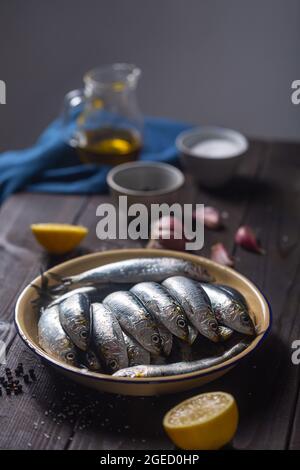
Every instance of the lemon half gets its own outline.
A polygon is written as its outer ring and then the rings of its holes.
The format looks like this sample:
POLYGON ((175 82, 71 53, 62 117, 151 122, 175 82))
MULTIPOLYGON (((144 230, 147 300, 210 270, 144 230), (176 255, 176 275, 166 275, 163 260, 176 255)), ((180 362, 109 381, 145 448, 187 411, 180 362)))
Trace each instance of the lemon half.
POLYGON ((31 229, 37 241, 51 254, 63 254, 72 251, 82 240, 87 235, 88 231, 86 227, 67 224, 45 223, 39 224, 32 224, 31 229))
POLYGON ((219 449, 231 441, 237 429, 238 421, 238 410, 236 402, 232 395, 222 392, 212 392, 198 395, 184 401, 169 411, 165 416, 163 422, 163 426, 170 439, 175 443, 177 447, 187 450, 214 450, 219 449))

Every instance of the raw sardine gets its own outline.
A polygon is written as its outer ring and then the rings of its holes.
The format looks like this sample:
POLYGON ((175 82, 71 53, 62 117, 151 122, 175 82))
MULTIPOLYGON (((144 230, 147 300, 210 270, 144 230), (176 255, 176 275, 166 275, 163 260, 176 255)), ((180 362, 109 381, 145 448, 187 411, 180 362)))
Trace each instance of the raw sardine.
POLYGON ((121 328, 117 319, 111 310, 100 303, 93 303, 91 307, 92 314, 93 332, 92 331, 93 345, 97 354, 101 357, 106 367, 107 371, 111 373, 128 366, 128 361, 127 350, 121 328))
POLYGON ((148 311, 153 315, 155 319, 161 322, 172 334, 185 341, 188 339, 188 321, 182 308, 176 300, 171 296, 166 288, 155 282, 143 282, 135 285, 131 290, 140 300, 148 311))
POLYGON ((167 257, 162 257, 152 258, 135 258, 108 264, 92 269, 76 275, 64 278, 60 281, 65 285, 92 285, 112 282, 117 283, 136 283, 146 281, 154 281, 159 282, 173 275, 184 275, 200 281, 211 281, 211 277, 204 268, 197 264, 192 262, 177 258, 167 257))
POLYGON ((203 284, 201 285, 209 297, 218 322, 242 334, 253 335, 255 334, 255 328, 246 306, 236 298, 234 299, 231 294, 220 288, 210 284, 209 285, 203 284))
POLYGON ((220 338, 218 332, 218 324, 208 297, 205 292, 201 287, 199 283, 191 279, 181 276, 174 276, 176 277, 171 277, 165 280, 162 284, 179 303, 190 321, 197 330, 203 335, 215 342, 219 341, 220 338))
POLYGON ((204 369, 218 365, 227 360, 230 359, 239 354, 246 349, 249 343, 245 341, 243 341, 233 346, 221 355, 202 359, 194 361, 187 361, 170 364, 160 365, 137 366, 120 370, 112 375, 119 377, 144 378, 177 375, 200 371, 204 369))
POLYGON ((161 353, 162 348, 160 335, 155 322, 153 318, 136 296, 130 292, 119 291, 111 294, 104 299, 103 304, 113 311, 124 330, 133 337, 148 351, 153 354, 157 354, 161 353))
POLYGON ((84 294, 74 294, 58 304, 59 317, 61 325, 67 334, 78 348, 84 351, 87 351, 90 340, 90 303, 88 297, 84 294))
POLYGON ((38 323, 38 337, 40 346, 49 354, 66 363, 73 366, 78 365, 78 355, 75 346, 65 332, 60 323, 58 307, 54 306, 44 310, 42 313, 38 323))

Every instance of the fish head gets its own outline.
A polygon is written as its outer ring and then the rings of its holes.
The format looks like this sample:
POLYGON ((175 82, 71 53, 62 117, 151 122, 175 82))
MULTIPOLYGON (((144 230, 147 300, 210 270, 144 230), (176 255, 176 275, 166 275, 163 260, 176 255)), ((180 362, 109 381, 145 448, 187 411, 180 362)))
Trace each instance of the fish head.
POLYGON ((90 341, 91 320, 90 301, 86 295, 78 293, 67 298, 59 304, 60 316, 63 325, 70 337, 77 347, 84 351, 87 351, 90 341))
POLYGON ((207 314, 206 313, 205 319, 202 323, 201 328, 201 333, 209 339, 214 342, 219 342, 220 340, 219 324, 218 323, 214 316, 213 312, 211 310, 211 315, 207 314))
POLYGON ((173 328, 172 327, 172 332, 179 338, 185 341, 188 341, 189 335, 188 321, 184 313, 179 305, 174 307, 173 305, 169 307, 170 309, 170 318, 172 318, 173 328))
POLYGON ((150 346, 153 354, 158 354, 162 353, 162 346, 163 348, 162 340, 158 331, 156 331, 152 333, 150 337, 150 346))
POLYGON ((128 360, 127 349, 120 348, 120 343, 115 339, 103 346, 101 351, 105 364, 106 368, 109 373, 113 374, 119 370, 128 366, 128 360))
POLYGON ((81 350, 86 351, 88 348, 90 340, 90 332, 88 327, 84 324, 78 323, 74 329, 73 328, 73 333, 76 338, 76 341, 74 338, 75 343, 81 350))
POLYGON ((233 328, 241 333, 252 336, 255 335, 255 326, 249 313, 247 309, 243 303, 236 300, 234 300, 232 306, 232 316, 233 328))
POLYGON ((78 359, 76 350, 74 346, 69 339, 65 339, 64 340, 60 342, 57 346, 57 351, 62 361, 72 366, 77 366, 78 364, 78 359))
POLYGON ((147 366, 143 366, 141 365, 139 366, 131 367, 122 369, 114 373, 113 376, 118 377, 128 377, 130 378, 147 377, 147 366))

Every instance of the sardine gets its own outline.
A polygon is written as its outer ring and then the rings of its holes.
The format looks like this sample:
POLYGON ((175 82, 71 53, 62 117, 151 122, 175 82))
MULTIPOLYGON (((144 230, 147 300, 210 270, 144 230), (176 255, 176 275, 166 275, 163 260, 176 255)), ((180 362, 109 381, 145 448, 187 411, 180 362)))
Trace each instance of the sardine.
POLYGON ((93 327, 92 335, 93 341, 93 345, 97 354, 103 361, 106 367, 107 371, 111 373, 128 366, 128 361, 127 350, 120 324, 112 311, 101 303, 93 303, 91 307, 93 327))
POLYGON ((188 339, 188 321, 182 308, 176 300, 171 296, 166 288, 155 282, 143 282, 135 285, 130 291, 134 293, 143 304, 148 311, 153 315, 155 319, 161 322, 172 334, 185 341, 188 339))
POLYGON ((157 354, 161 353, 162 348, 160 335, 154 320, 150 313, 145 308, 135 295, 130 292, 119 291, 108 295, 102 303, 114 312, 122 328, 133 337, 148 351, 153 354, 157 354))
POLYGON ((176 277, 171 277, 165 280, 162 284, 179 303, 190 321, 197 330, 203 335, 215 342, 219 341, 220 338, 218 332, 218 324, 216 319, 209 299, 199 283, 191 279, 181 276, 174 276, 176 277))
POLYGON ((210 357, 194 361, 184 361, 171 364, 138 366, 126 368, 115 373, 112 375, 119 377, 141 378, 156 377, 177 375, 200 371, 220 364, 230 359, 239 354, 248 347, 249 343, 245 341, 242 341, 218 356, 210 357))
POLYGON ((143 365, 147 365, 150 364, 150 353, 146 350, 132 337, 123 332, 123 334, 125 342, 127 349, 128 358, 129 366, 143 365))
POLYGON ((200 281, 212 281, 211 277, 203 267, 193 262, 177 258, 169 257, 151 257, 147 258, 136 258, 115 262, 98 267, 73 276, 67 277, 61 279, 63 286, 70 285, 93 285, 113 282, 116 283, 129 283, 133 284, 145 281, 152 281, 159 282, 173 275, 184 275, 200 281))
POLYGON ((202 284, 203 288, 209 297, 218 322, 242 334, 253 335, 255 334, 255 328, 247 307, 237 299, 234 299, 231 294, 220 288, 210 284, 202 284))
POLYGON ((75 346, 60 324, 58 306, 53 306, 42 311, 42 313, 38 323, 38 337, 40 346, 49 354, 62 361, 73 366, 78 366, 78 355, 75 346))
POLYGON ((84 294, 74 294, 58 304, 60 322, 64 330, 78 348, 84 351, 87 351, 90 340, 90 330, 91 326, 90 319, 90 303, 88 297, 84 294))

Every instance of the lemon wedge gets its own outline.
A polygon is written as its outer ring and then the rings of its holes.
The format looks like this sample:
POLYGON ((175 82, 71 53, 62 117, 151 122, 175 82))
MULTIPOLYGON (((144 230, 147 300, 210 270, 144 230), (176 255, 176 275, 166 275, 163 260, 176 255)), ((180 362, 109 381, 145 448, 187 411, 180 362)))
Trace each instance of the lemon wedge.
POLYGON ((170 438, 179 448, 187 450, 214 450, 219 449, 231 441, 237 429, 238 421, 238 410, 236 402, 232 395, 222 392, 212 392, 198 395, 182 402, 178 405, 170 410, 165 416, 163 422, 163 427, 170 438))
POLYGON ((31 229, 37 241, 51 254, 63 254, 71 251, 77 246, 88 233, 88 229, 82 226, 79 226, 67 224, 42 223, 40 224, 32 224, 31 229))

